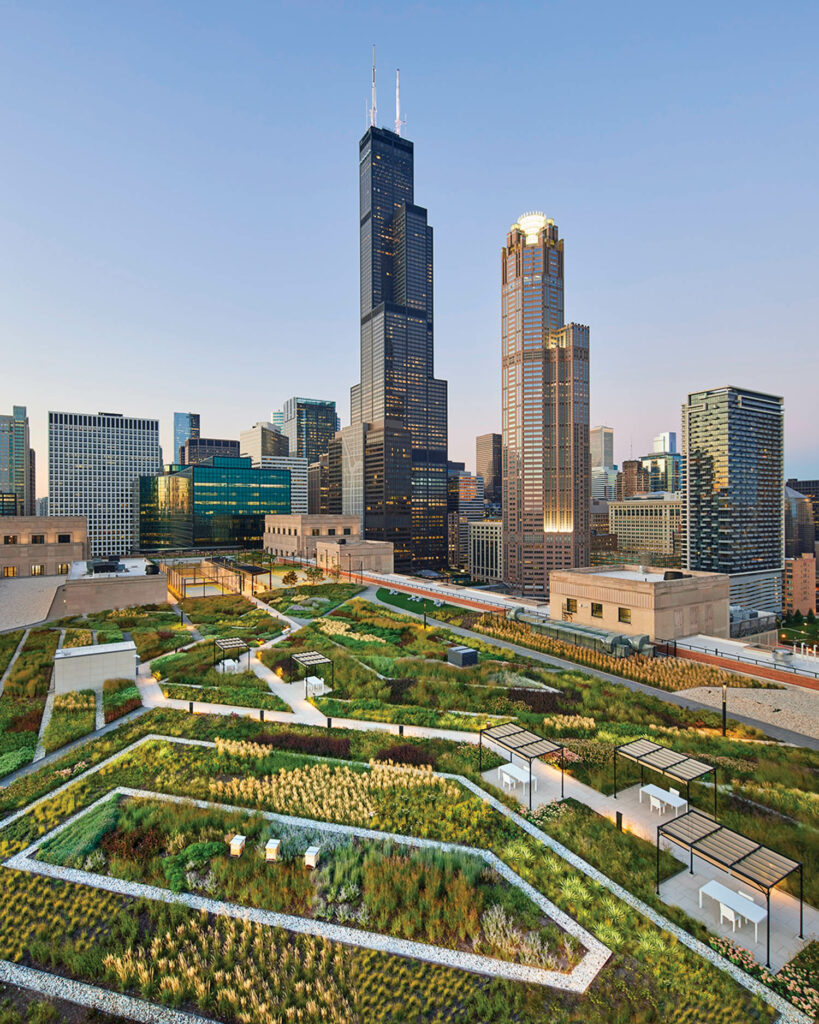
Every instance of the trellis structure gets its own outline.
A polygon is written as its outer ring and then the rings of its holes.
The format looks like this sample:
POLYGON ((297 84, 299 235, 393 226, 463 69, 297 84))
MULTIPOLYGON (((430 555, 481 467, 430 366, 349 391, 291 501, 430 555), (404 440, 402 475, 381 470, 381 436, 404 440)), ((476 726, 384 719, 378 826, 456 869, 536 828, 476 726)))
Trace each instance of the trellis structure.
POLYGON ((565 748, 561 745, 539 736, 514 723, 510 722, 505 724, 485 728, 479 731, 479 773, 482 766, 482 747, 484 738, 495 743, 513 755, 518 755, 527 760, 529 767, 529 809, 532 810, 532 762, 540 757, 560 753, 561 783, 561 800, 564 795, 564 782, 565 748))
MULTIPOLYGON (((299 652, 291 655, 290 659, 291 663, 295 663, 302 668, 309 669, 314 669, 319 666, 330 665, 331 669, 331 688, 333 688, 334 682, 334 663, 329 657, 317 651, 309 651, 305 652, 299 652)), ((307 695, 307 686, 305 681, 305 698, 307 695)))
POLYGON ((659 865, 660 843, 661 836, 690 852, 690 873, 693 874, 694 854, 765 893, 767 902, 767 965, 770 969, 770 924, 771 890, 797 869, 799 873, 800 928, 799 937, 803 937, 803 864, 786 857, 746 836, 723 826, 705 814, 690 810, 678 818, 657 827, 656 855, 656 891, 659 895, 659 865))
POLYGON ((713 766, 646 739, 639 739, 614 748, 614 798, 617 799, 617 759, 618 755, 639 764, 641 772, 641 784, 643 783, 645 767, 686 784, 686 798, 688 811, 690 807, 690 783, 713 772, 714 796, 714 815, 716 819, 717 803, 717 787, 716 770, 713 766))
POLYGON ((239 654, 250 651, 250 648, 246 641, 238 637, 230 638, 214 638, 213 663, 216 664, 216 652, 217 648, 224 654, 229 654, 238 651, 239 654))

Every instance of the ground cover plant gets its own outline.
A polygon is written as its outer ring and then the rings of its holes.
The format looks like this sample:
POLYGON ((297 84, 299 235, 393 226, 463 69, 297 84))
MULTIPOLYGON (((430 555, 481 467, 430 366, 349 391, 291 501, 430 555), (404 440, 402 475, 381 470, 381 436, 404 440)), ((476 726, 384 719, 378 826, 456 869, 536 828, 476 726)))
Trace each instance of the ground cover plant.
POLYGON ((95 729, 96 707, 96 698, 93 690, 87 689, 63 694, 59 694, 55 696, 50 720, 44 730, 42 740, 45 751, 49 753, 95 729))
POLYGON ((128 799, 104 802, 41 846, 38 857, 50 863, 184 892, 199 893, 230 902, 351 925, 415 941, 427 942, 550 969, 570 969, 579 959, 578 942, 560 931, 523 892, 506 881, 480 858, 466 852, 414 848, 395 843, 360 839, 267 820, 260 816, 147 799, 128 799), (313 844, 320 846, 320 866, 314 871, 304 865, 304 852, 313 844), (229 840, 237 833, 246 836, 247 846, 241 857, 230 856, 229 840), (265 844, 271 837, 281 840, 280 858, 272 863, 265 859, 265 844))
POLYGON ((491 725, 496 725, 508 720, 508 717, 443 711, 412 705, 387 704, 377 699, 366 698, 351 700, 341 700, 330 697, 317 697, 310 700, 327 718, 348 718, 356 720, 367 720, 457 730, 478 731, 491 725))
POLYGON ((33 697, 46 695, 48 691, 54 656, 59 640, 59 632, 48 628, 30 630, 19 655, 5 680, 4 695, 33 697))
POLYGON ((93 645, 93 632, 89 629, 70 628, 65 630, 61 646, 63 648, 75 648, 93 645))
MULTIPOLYGON (((0 778, 31 762, 34 756, 51 676, 53 658, 59 639, 59 632, 51 629, 38 629, 30 631, 18 657, 8 674, 0 700, 0 778)), ((6 639, 7 668, 23 634, 20 632, 3 636, 16 638, 16 643, 6 639)))
MULTIPOLYGON (((325 957, 326 944, 295 939, 243 922, 229 922, 175 908, 141 905, 109 916, 110 927, 80 955, 70 940, 30 942, 25 955, 35 961, 165 1001, 208 1008, 227 1021, 275 1020, 285 1006, 305 1007, 304 1021, 334 1019, 317 1007, 309 1011, 297 990, 289 1002, 292 983, 305 978, 305 967, 319 960, 323 965, 322 984, 333 990, 334 1005, 366 1010, 363 1020, 406 1021, 409 1007, 422 1020, 519 1021, 657 1022, 735 1024, 772 1020, 774 1014, 725 975, 656 929, 650 922, 552 854, 490 810, 485 823, 474 820, 471 795, 463 796, 458 814, 448 814, 445 803, 429 800, 425 790, 409 795, 401 787, 378 794, 384 818, 406 819, 413 832, 468 844, 479 831, 490 849, 614 949, 613 958, 586 994, 579 998, 529 986, 496 982, 374 954, 330 947, 325 957), (244 989, 232 965, 241 965, 242 977, 258 970, 258 983, 244 989)), ((34 825, 40 833, 80 806, 86 806, 114 784, 141 785, 187 791, 216 781, 211 767, 214 751, 154 743, 137 758, 127 754, 102 776, 89 776, 43 806, 34 825)), ((241 780, 270 758, 292 757, 266 748, 258 758, 255 751, 218 753, 221 776, 241 780)), ((31 824, 25 817, 2 831, 0 842, 9 843, 8 832, 15 832, 14 849, 30 840, 31 824)), ((41 884, 50 880, 34 878, 29 898, 49 903, 41 884)), ((14 905, 9 925, 0 937, 20 942, 14 905)), ((340 809, 350 811, 349 786, 336 787, 340 809)), ((295 795, 305 791, 291 779, 280 781, 280 792, 290 785, 295 795)), ((291 777, 304 770, 284 769, 291 777)), ((373 817, 365 807, 366 826, 373 817)), ((309 990, 318 1001, 321 992, 309 990)))
POLYGON ((252 645, 277 637, 282 632, 282 625, 279 620, 240 595, 224 595, 216 597, 186 598, 181 602, 181 607, 203 636, 221 638, 236 636, 246 640, 252 645))
POLYGON ((620 658, 563 641, 535 631, 530 626, 495 615, 485 615, 478 618, 470 627, 480 633, 582 664, 603 671, 671 691, 675 691, 702 686, 721 686, 725 684, 733 687, 764 688, 769 685, 758 680, 714 667, 680 658, 650 658, 642 655, 620 658))
POLYGON ((197 684, 162 683, 163 696, 174 699, 257 708, 274 711, 292 712, 291 707, 277 695, 271 692, 266 682, 251 671, 221 674, 214 669, 209 669, 199 678, 203 681, 197 684))
POLYGON ((462 625, 474 616, 474 611, 441 600, 419 597, 414 599, 412 595, 398 591, 392 592, 387 588, 380 587, 376 593, 376 597, 382 601, 404 611, 416 614, 421 614, 425 612, 428 617, 458 626, 462 625))
POLYGON ((141 695, 134 681, 126 678, 106 679, 103 686, 103 710, 106 724, 116 720, 143 705, 141 695))
POLYGON ((24 634, 24 630, 18 630, 0 634, 0 679, 7 669, 24 634))
POLYGON ((165 652, 187 644, 191 639, 189 631, 181 624, 178 614, 167 604, 137 606, 93 613, 70 620, 72 628, 96 632, 98 644, 122 641, 124 632, 128 632, 136 645, 140 660, 149 660, 165 652))
POLYGON ((318 583, 265 591, 257 595, 260 599, 283 614, 291 615, 303 619, 309 619, 323 615, 360 593, 365 588, 351 583, 318 583))

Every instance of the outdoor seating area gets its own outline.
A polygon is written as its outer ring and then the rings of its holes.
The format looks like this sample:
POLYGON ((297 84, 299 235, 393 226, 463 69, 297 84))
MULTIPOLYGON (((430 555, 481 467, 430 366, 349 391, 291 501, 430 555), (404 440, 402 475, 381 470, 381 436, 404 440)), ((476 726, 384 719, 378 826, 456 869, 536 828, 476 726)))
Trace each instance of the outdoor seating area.
POLYGON ((759 945, 758 926, 764 921, 766 925, 766 965, 771 968, 771 898, 773 889, 794 872, 799 871, 798 930, 800 940, 804 937, 803 865, 731 829, 724 827, 712 818, 697 811, 689 811, 674 820, 658 825, 656 842, 658 871, 656 889, 663 898, 689 909, 690 890, 685 904, 681 901, 685 894, 677 892, 677 877, 664 882, 665 894, 661 891, 659 876, 659 856, 661 844, 664 839, 685 851, 689 857, 689 879, 695 878, 695 862, 697 866, 697 917, 712 928, 715 914, 713 908, 716 904, 720 928, 727 921, 731 927, 732 938, 748 924, 754 924, 754 945, 759 945), (730 889, 719 880, 718 873, 731 875, 746 888, 730 889), (718 870, 703 878, 700 861, 718 870), (756 890, 756 897, 747 891, 747 886, 756 890), (704 896, 711 907, 704 906, 704 896))
POLYGON ((661 816, 668 807, 673 807, 676 813, 683 804, 690 809, 690 788, 691 782, 704 780, 712 774, 713 792, 713 812, 715 818, 717 811, 717 789, 716 768, 701 761, 646 739, 640 739, 615 747, 613 758, 614 790, 613 797, 617 798, 617 772, 618 756, 639 765, 640 769, 641 799, 644 791, 649 798, 651 809, 656 809, 661 816), (662 789, 656 786, 644 785, 645 768, 685 784, 686 788, 684 799, 677 788, 662 789))
POLYGON ((225 660, 235 661, 237 668, 227 670, 237 670, 241 663, 241 658, 242 654, 249 652, 250 648, 247 642, 243 639, 239 637, 232 637, 228 638, 214 638, 214 649, 213 662, 216 663, 217 653, 217 649, 223 656, 231 656, 225 660))
MULTIPOLYGON (((315 670, 326 665, 330 665, 331 677, 331 689, 334 679, 334 668, 332 659, 317 651, 313 650, 293 653, 290 658, 292 668, 291 673, 291 681, 295 681, 294 677, 298 669, 315 670)), ((304 692, 305 698, 323 691, 319 691, 316 686, 316 681, 321 678, 312 674, 305 679, 304 686, 304 692)))
POLYGON ((565 749, 562 745, 543 738, 513 723, 505 724, 486 728, 479 731, 479 772, 482 767, 482 754, 484 741, 497 745, 510 754, 510 761, 498 769, 503 789, 507 791, 515 791, 518 782, 522 782, 525 794, 528 785, 529 810, 532 811, 532 790, 537 787, 537 781, 532 772, 532 762, 541 757, 560 754, 561 786, 561 799, 564 794, 564 781, 565 749), (515 755, 527 762, 527 769, 513 763, 515 755))

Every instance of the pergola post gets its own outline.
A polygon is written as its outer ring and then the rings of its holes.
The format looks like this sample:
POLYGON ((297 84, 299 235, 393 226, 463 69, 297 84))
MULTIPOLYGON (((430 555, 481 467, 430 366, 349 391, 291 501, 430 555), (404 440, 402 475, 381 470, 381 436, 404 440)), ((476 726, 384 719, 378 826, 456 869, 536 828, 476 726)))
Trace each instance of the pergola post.
POLYGON ((564 797, 564 766, 565 764, 564 759, 565 751, 565 747, 561 747, 561 799, 565 798, 564 797))
POLYGON ((662 825, 657 825, 656 846, 656 874, 655 893, 659 896, 660 872, 660 836, 662 825))
POLYGON ((532 808, 532 763, 533 759, 529 756, 529 809, 531 814, 532 808))
POLYGON ((770 887, 766 889, 767 903, 766 929, 767 935, 767 958, 766 965, 770 970, 770 887))
MULTIPOLYGON (((714 795, 714 818, 716 821, 717 815, 717 772, 716 768, 713 768, 714 795)), ((690 810, 690 804, 689 807, 690 810)))
POLYGON ((804 939, 803 930, 803 865, 801 862, 799 866, 800 880, 800 928, 799 937, 804 939))
POLYGON ((479 774, 481 773, 482 765, 482 740, 483 730, 479 730, 479 774))
POLYGON ((615 746, 613 754, 614 780, 614 799, 618 798, 617 797, 617 770, 616 772, 617 764, 617 749, 615 746))

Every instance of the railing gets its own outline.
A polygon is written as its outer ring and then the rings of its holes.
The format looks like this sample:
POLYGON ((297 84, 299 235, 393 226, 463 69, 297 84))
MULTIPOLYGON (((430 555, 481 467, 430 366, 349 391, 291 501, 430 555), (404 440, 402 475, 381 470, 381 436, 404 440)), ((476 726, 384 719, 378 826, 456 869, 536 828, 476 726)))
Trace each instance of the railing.
POLYGON ((779 660, 772 656, 771 660, 765 660, 723 650, 717 647, 702 646, 688 642, 682 643, 675 640, 667 640, 657 639, 654 648, 669 657, 677 657, 684 656, 685 651, 697 652, 729 661, 766 668, 778 671, 789 672, 796 676, 804 676, 819 679, 819 672, 800 666, 795 666, 779 660))

